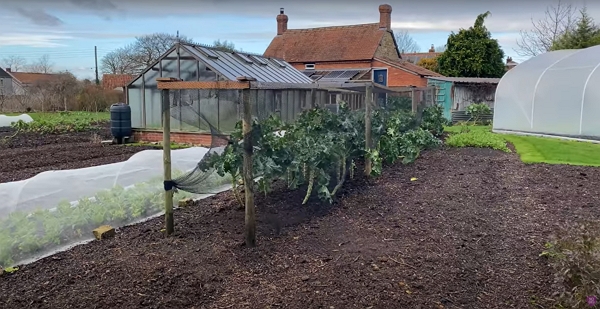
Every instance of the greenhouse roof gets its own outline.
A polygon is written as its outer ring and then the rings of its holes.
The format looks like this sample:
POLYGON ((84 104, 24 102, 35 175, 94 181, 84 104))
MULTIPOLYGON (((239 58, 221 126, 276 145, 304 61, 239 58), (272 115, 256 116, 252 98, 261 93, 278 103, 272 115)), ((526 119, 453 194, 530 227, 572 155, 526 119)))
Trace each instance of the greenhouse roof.
MULTIPOLYGON (((179 44, 180 47, 187 56, 182 57, 183 60, 197 60, 203 63, 212 71, 231 81, 237 81, 239 77, 250 77, 260 82, 281 83, 291 83, 308 84, 313 83, 313 80, 283 60, 273 58, 269 58, 254 54, 247 53, 222 51, 212 47, 184 44, 179 44)), ((129 87, 142 76, 151 70, 159 70, 156 67, 160 61, 168 57, 177 49, 177 45, 175 45, 164 53, 156 62, 149 66, 129 82, 127 86, 129 87)))
POLYGON ((241 76, 249 76, 254 78, 258 81, 265 82, 298 83, 312 83, 313 80, 283 60, 238 52, 228 52, 208 47, 182 44, 181 46, 196 58, 204 63, 212 70, 222 75, 228 79, 234 81, 241 76))

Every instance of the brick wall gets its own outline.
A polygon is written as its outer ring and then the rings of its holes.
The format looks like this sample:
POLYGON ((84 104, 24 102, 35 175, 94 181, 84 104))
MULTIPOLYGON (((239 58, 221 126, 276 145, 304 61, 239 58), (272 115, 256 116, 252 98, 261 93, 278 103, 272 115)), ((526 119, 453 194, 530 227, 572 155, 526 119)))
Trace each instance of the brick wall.
MULTIPOLYGON (((178 132, 170 132, 171 141, 175 143, 188 144, 199 146, 210 147, 211 145, 212 139, 210 134, 204 133, 178 132)), ((134 142, 162 142, 163 136, 162 131, 146 130, 134 130, 134 142)), ((227 141, 219 140, 218 144, 225 145, 227 141)))
POLYGON ((397 48, 394 42, 393 34, 390 32, 386 32, 383 37, 378 48, 377 49, 375 55, 376 58, 385 58, 395 60, 400 60, 398 53, 397 48))
POLYGON ((373 67, 378 67, 382 68, 387 67, 388 69, 388 86, 393 87, 404 87, 408 86, 427 87, 427 79, 418 75, 393 67, 391 67, 383 63, 377 61, 373 61, 373 67))

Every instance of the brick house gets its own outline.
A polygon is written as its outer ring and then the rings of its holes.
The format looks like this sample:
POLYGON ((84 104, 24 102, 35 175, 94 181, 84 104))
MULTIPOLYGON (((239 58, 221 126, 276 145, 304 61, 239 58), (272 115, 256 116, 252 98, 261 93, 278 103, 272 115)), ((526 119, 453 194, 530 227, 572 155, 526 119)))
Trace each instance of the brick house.
POLYGON ((442 54, 442 52, 436 52, 435 49, 434 45, 432 45, 428 52, 422 53, 401 53, 401 55, 402 59, 414 64, 416 64, 422 59, 430 59, 435 58, 442 54))
POLYGON ((315 80, 319 80, 328 76, 335 76, 339 81, 342 76, 348 80, 359 79, 363 80, 367 79, 388 87, 403 87, 410 86, 423 87, 427 86, 427 77, 441 75, 403 60, 399 52, 391 26, 391 16, 392 8, 389 4, 379 5, 380 21, 376 23, 303 29, 288 29, 288 17, 282 8, 277 18, 277 33, 265 52, 263 56, 283 59, 315 80))
POLYGON ((103 89, 109 91, 113 91, 113 90, 122 92, 121 100, 128 105, 126 91, 127 85, 137 76, 128 74, 103 74, 101 85, 103 89))

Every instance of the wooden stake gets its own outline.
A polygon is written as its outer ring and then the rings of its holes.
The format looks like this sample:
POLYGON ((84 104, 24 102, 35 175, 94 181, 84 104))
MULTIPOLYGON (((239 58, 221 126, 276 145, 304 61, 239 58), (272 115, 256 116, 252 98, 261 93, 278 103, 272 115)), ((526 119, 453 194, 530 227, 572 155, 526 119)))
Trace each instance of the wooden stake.
MULTIPOLYGON (((163 153, 164 175, 164 181, 167 182, 172 180, 171 169, 171 163, 170 120, 171 116, 170 113, 169 90, 162 90, 163 128, 163 153)), ((166 234, 169 235, 174 232, 173 203, 174 189, 165 190, 165 216, 166 234)))
MULTIPOLYGON (((373 95, 372 96, 373 90, 373 85, 366 85, 365 104, 365 148, 368 152, 372 147, 372 141, 371 130, 372 126, 371 121, 371 114, 373 95)), ((372 162, 369 156, 369 154, 365 154, 365 167, 364 172, 366 176, 370 176, 372 171, 372 162)))
POLYGON ((256 246, 256 225, 255 216, 254 193, 254 183, 252 167, 253 142, 252 139, 252 110, 250 100, 250 90, 245 90, 242 95, 243 101, 243 146, 244 150, 243 161, 243 175, 245 191, 245 242, 248 247, 252 247, 256 246))

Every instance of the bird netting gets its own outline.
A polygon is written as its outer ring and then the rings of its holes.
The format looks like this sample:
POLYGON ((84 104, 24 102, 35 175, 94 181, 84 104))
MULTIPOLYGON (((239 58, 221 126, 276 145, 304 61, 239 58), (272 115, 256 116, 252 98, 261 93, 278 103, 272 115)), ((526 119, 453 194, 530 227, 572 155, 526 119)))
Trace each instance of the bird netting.
MULTIPOLYGON (((165 191, 173 188, 192 193, 204 194, 212 193, 209 178, 219 177, 208 161, 212 154, 221 154, 224 150, 226 145, 231 142, 229 135, 239 125, 243 112, 242 99, 245 94, 251 106, 253 119, 261 120, 276 112, 281 118, 281 104, 277 104, 276 95, 273 91, 263 90, 255 90, 243 92, 239 90, 217 89, 205 90, 190 89, 186 90, 169 90, 169 105, 171 120, 176 122, 170 126, 177 126, 182 127, 186 126, 201 130, 209 139, 206 144, 208 152, 199 158, 197 166, 192 170, 169 181, 165 181, 165 191)), ((261 132, 253 130, 252 134, 260 136, 261 132)), ((303 109, 299 106, 294 112, 298 113, 303 109)), ((292 113, 291 118, 295 117, 292 113)))

